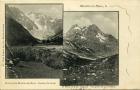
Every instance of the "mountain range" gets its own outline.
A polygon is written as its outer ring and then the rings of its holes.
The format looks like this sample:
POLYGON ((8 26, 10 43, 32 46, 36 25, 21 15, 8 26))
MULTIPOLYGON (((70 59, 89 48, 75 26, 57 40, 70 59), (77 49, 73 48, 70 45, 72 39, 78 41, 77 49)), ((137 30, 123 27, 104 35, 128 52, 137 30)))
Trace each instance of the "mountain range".
MULTIPOLYGON (((7 5, 6 10, 6 36, 8 43, 10 43, 12 45, 29 44, 41 43, 46 44, 63 44, 63 32, 62 19, 52 18, 51 17, 40 13, 34 12, 30 12, 26 13, 26 14, 19 9, 14 7, 8 7, 7 5)), ((94 24, 86 26, 82 26, 82 27, 76 24, 74 25, 72 25, 68 32, 66 34, 64 38, 64 49, 68 51, 73 52, 80 55, 89 57, 96 58, 104 57, 113 55, 118 54, 118 40, 113 36, 109 34, 103 33, 102 30, 98 29, 100 28, 94 24)))
MULTIPOLYGON (((55 40, 56 42, 57 43, 62 44, 63 42, 63 32, 62 23, 62 19, 52 18, 46 15, 40 13, 34 12, 29 12, 27 13, 23 12, 19 9, 15 7, 12 7, 6 6, 6 24, 7 38, 12 38, 11 37, 17 36, 16 38, 21 39, 22 39, 26 38, 31 44, 32 42, 33 41, 37 41, 35 42, 42 43, 44 41, 46 41, 47 42, 49 38, 49 42, 50 40, 51 42, 50 38, 52 38, 58 36, 60 37, 56 39, 60 39, 59 41, 55 40), (33 40, 31 40, 31 38, 26 37, 27 32, 29 37, 30 36, 31 37, 35 39, 33 40), (13 28, 14 28, 14 29, 12 34, 10 33, 13 28), (21 34, 25 34, 25 35, 19 35, 19 33, 21 34), (24 33, 23 32, 26 31, 26 34, 24 33), (12 36, 10 35, 14 35, 15 36, 12 36), (25 37, 23 37, 21 36, 25 36, 25 37), (19 27, 20 25, 20 29, 19 27), (23 30, 24 28, 24 31, 23 30)), ((15 43, 16 41, 16 39, 15 40, 13 39, 14 41, 15 43)), ((12 43, 13 41, 8 41, 12 43)), ((10 40, 12 39, 8 39, 10 40)), ((53 40, 51 41, 53 42, 53 40)))
POLYGON ((64 41, 64 48, 69 52, 73 52, 73 54, 79 55, 87 57, 96 58, 100 58, 114 55, 118 54, 118 40, 114 37, 111 35, 103 33, 99 28, 97 28, 99 27, 94 24, 87 26, 80 27, 80 26, 76 24, 72 26, 66 34, 64 38, 65 38, 64 41))

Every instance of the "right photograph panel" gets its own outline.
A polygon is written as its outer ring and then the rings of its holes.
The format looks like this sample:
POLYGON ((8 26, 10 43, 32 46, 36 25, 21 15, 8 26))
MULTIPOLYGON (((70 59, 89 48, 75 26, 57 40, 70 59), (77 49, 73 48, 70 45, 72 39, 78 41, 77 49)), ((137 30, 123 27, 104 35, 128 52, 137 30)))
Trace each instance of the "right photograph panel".
POLYGON ((64 12, 64 27, 63 25, 64 30, 63 33, 64 37, 64 41, 63 43, 64 47, 63 53, 65 65, 65 67, 63 70, 63 77, 61 80, 61 85, 63 86, 88 85, 118 85, 119 83, 119 12, 117 11, 92 11, 94 12, 88 11, 68 11, 64 12))

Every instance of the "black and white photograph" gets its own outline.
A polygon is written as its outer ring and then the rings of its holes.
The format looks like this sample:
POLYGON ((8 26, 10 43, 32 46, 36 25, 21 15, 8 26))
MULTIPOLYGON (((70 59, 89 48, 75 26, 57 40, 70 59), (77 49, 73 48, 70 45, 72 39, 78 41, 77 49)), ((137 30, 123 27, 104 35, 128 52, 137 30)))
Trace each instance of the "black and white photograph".
POLYGON ((48 5, 42 4, 20 4, 22 5, 16 4, 8 4, 5 6, 6 10, 6 14, 5 18, 6 20, 5 25, 6 23, 6 33, 5 37, 6 57, 5 61, 6 67, 6 78, 21 78, 21 79, 25 78, 29 79, 40 78, 44 78, 60 79, 61 86, 86 85, 119 85, 119 39, 118 35, 119 31, 119 13, 116 11, 63 11, 63 4, 46 4, 48 5))
POLYGON ((62 70, 60 70, 60 69, 63 64, 62 60, 61 59, 62 55, 63 35, 63 4, 59 3, 55 4, 56 3, 40 4, 36 4, 30 3, 32 4, 27 4, 21 3, 23 4, 6 4, 5 7, 5 45, 6 51, 5 55, 6 73, 6 78, 56 78, 60 78, 62 75, 62 70))
POLYGON ((88 85, 118 85, 119 83, 119 44, 118 31, 119 27, 118 26, 118 21, 119 17, 117 11, 67 11, 65 12, 64 13, 64 36, 63 53, 65 65, 65 69, 63 69, 63 79, 61 79, 61 85, 64 86, 88 85))
POLYGON ((32 89, 45 90, 52 90, 50 89, 59 90, 74 90, 111 89, 136 89, 140 88, 140 71, 137 69, 140 68, 140 26, 140 12, 137 11, 140 9, 140 0, 119 0, 115 1, 107 0, 102 0, 101 2, 98 0, 34 0, 2 0, 0 3, 0 43, 0 53, 1 57, 0 62, 0 90, 18 90, 23 89, 28 90, 32 89))

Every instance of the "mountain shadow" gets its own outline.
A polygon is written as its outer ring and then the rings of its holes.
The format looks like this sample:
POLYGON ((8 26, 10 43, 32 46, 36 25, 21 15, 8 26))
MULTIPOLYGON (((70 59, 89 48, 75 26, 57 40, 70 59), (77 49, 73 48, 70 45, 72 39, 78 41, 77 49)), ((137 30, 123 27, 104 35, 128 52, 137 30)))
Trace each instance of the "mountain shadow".
POLYGON ((30 45, 37 44, 38 43, 37 39, 32 36, 23 26, 13 19, 9 17, 6 17, 6 28, 5 26, 6 30, 6 41, 9 45, 13 46, 20 45, 30 45))

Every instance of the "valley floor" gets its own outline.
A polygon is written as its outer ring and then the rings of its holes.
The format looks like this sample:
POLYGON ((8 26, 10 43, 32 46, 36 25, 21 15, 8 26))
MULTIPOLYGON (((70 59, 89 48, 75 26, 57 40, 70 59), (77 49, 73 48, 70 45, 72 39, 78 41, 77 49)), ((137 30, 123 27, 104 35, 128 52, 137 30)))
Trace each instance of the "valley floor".
POLYGON ((71 66, 64 70, 63 73, 63 79, 61 81, 61 85, 67 86, 84 85, 118 85, 119 83, 119 66, 118 55, 114 55, 114 56, 100 60, 96 61, 92 61, 87 63, 85 63, 81 65, 80 64, 78 65, 71 66))
POLYGON ((83 60, 84 58, 77 57, 76 55, 74 56, 70 55, 72 54, 67 55, 63 55, 61 47, 52 49, 52 47, 36 46, 38 47, 16 47, 12 48, 13 52, 14 53, 16 57, 21 58, 19 62, 15 65, 10 67, 8 66, 7 65, 6 74, 6 78, 23 78, 23 79, 43 78, 47 79, 47 78, 51 79, 56 78, 56 79, 60 79, 60 84, 63 86, 82 85, 118 85, 119 81, 119 57, 118 55, 114 55, 109 57, 104 58, 95 60, 94 61, 90 60, 88 62, 86 58, 86 60, 83 60), (63 56, 67 57, 64 60, 63 56))
MULTIPOLYGON (((49 78, 47 79, 52 78, 62 78, 63 74, 62 70, 58 69, 56 69, 49 67, 46 65, 42 63, 38 62, 31 61, 29 62, 21 61, 14 67, 12 67, 12 69, 18 77, 18 78, 22 78, 26 79, 25 78, 29 79, 34 78, 44 78, 46 79, 49 78)), ((13 76, 12 71, 8 70, 7 73, 8 71, 7 75, 10 75, 7 77, 11 78, 15 78, 15 76, 13 76)))

